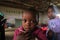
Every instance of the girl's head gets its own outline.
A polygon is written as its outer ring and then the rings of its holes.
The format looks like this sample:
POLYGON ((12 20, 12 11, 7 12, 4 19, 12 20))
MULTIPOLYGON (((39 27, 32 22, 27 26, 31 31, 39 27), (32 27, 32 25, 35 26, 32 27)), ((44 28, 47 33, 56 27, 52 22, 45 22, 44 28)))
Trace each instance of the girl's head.
POLYGON ((53 5, 50 5, 47 10, 48 12, 48 17, 51 18, 55 16, 54 13, 55 11, 53 5))
POLYGON ((23 12, 22 19, 22 25, 25 31, 28 31, 34 28, 34 25, 35 27, 37 23, 36 19, 36 15, 37 11, 33 8, 29 8, 29 9, 23 12))

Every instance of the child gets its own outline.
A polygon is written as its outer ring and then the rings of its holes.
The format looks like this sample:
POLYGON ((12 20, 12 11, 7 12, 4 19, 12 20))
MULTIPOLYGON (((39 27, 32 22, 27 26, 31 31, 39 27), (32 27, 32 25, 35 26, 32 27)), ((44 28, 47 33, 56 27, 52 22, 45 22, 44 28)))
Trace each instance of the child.
POLYGON ((23 11, 22 20, 22 26, 21 26, 17 29, 15 31, 13 40, 35 40, 36 37, 38 40, 47 40, 46 35, 45 35, 41 32, 40 28, 37 27, 36 24, 37 26, 37 21, 36 17, 37 11, 33 8, 29 8, 29 9, 24 12, 23 11))

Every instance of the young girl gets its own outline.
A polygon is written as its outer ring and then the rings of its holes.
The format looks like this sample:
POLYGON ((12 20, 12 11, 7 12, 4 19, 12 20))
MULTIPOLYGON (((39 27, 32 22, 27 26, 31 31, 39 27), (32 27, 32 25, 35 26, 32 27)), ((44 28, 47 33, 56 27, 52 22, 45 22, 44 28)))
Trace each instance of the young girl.
POLYGON ((22 26, 21 26, 17 29, 15 31, 13 40, 37 40, 35 39, 42 40, 47 40, 46 35, 45 35, 41 32, 40 28, 37 27, 36 24, 37 26, 37 21, 36 17, 37 11, 35 9, 31 8, 29 8, 29 9, 24 12, 23 11, 22 20, 22 26))

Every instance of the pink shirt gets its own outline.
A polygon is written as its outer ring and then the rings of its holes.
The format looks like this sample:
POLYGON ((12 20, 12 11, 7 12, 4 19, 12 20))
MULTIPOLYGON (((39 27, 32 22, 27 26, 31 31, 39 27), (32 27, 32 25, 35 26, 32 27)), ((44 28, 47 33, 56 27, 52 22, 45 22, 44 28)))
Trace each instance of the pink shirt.
MULTIPOLYGON (((39 29, 41 28, 38 28, 34 31, 33 32, 38 38, 38 40, 47 40, 47 38, 45 34, 43 34, 41 30, 39 29)), ((16 40, 18 34, 21 34, 20 30, 21 32, 23 29, 22 25, 21 27, 20 27, 17 29, 15 31, 13 40, 16 40)))

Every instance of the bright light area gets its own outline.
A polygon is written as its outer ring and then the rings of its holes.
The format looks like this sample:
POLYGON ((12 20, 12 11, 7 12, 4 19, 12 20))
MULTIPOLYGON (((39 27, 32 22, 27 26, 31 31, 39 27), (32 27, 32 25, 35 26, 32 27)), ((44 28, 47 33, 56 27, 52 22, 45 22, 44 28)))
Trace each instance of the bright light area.
POLYGON ((56 14, 57 17, 58 15, 60 19, 60 14, 56 14))

